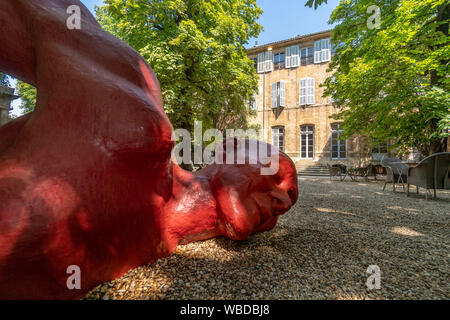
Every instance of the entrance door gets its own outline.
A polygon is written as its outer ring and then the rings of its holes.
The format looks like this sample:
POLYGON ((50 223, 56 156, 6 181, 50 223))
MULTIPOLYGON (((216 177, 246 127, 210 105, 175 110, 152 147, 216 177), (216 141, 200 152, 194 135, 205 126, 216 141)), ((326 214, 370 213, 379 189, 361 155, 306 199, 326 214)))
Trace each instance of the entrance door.
POLYGON ((314 155, 314 126, 312 125, 304 125, 300 127, 300 158, 303 159, 313 159, 314 155))

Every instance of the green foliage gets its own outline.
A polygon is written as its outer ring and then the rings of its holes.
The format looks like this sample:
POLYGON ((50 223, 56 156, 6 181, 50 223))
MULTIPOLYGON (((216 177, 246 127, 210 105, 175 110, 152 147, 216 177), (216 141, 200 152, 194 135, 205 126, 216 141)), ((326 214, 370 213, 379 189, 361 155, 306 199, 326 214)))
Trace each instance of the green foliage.
POLYGON ((19 107, 21 109, 22 109, 24 114, 28 113, 34 110, 34 109, 36 102, 36 88, 28 84, 21 81, 18 81, 16 87, 16 93, 21 99, 21 103, 19 107))
POLYGON ((147 61, 154 71, 160 83, 166 112, 175 128, 184 128, 192 130, 194 121, 202 121, 204 130, 213 127, 222 130, 226 128, 246 127, 248 112, 246 101, 250 100, 257 88, 257 78, 252 61, 248 59, 244 46, 251 37, 257 37, 262 28, 256 21, 263 11, 256 5, 256 0, 138 0, 106 0, 103 6, 95 8, 97 19, 104 28, 125 41, 138 51, 147 61))
POLYGON ((342 127, 346 138, 356 133, 362 134, 372 137, 375 143, 388 140, 393 142, 392 147, 405 154, 412 147, 417 147, 424 155, 444 149, 449 132, 450 80, 448 70, 449 66, 450 50, 448 30, 450 10, 448 0, 394 0, 390 1, 372 0, 343 0, 331 15, 330 23, 338 23, 334 30, 332 42, 337 44, 336 53, 329 66, 334 75, 325 81, 325 95, 332 95, 340 111, 334 118, 343 121, 342 127), (368 29, 367 22, 371 14, 367 13, 367 8, 372 5, 380 6, 381 28, 368 29))
POLYGON ((308 0, 305 5, 306 6, 310 7, 311 8, 314 4, 314 9, 315 9, 319 8, 317 7, 323 4, 327 4, 327 1, 329 0, 308 0))

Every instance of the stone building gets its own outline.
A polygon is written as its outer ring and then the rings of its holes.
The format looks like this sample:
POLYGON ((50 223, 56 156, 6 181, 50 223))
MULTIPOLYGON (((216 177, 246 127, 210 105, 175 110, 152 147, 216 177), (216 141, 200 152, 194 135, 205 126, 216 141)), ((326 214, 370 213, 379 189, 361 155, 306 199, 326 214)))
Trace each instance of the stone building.
POLYGON ((326 163, 334 164, 341 163, 350 166, 362 165, 372 161, 378 162, 387 151, 387 146, 379 146, 371 150, 365 138, 357 136, 347 140, 340 139, 340 123, 328 117, 338 111, 329 98, 322 97, 324 89, 319 86, 328 77, 327 70, 329 62, 333 54, 330 42, 331 30, 320 32, 258 46, 248 49, 248 57, 254 60, 259 80, 259 92, 250 108, 256 109, 256 116, 249 121, 253 124, 258 124, 261 129, 265 141, 272 143, 290 156, 296 164, 299 171, 326 172, 326 163))
POLYGON ((0 85, 0 126, 1 126, 8 122, 8 117, 10 110, 11 106, 11 102, 18 97, 14 95, 14 88, 8 88, 10 87, 0 85))

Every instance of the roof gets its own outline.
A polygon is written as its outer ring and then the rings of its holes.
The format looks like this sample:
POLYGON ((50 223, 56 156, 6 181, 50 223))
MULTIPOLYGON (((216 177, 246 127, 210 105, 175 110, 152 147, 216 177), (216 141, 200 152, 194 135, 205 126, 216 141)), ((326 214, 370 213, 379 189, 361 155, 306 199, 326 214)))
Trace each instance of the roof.
POLYGON ((332 29, 327 29, 329 30, 319 31, 321 32, 312 33, 304 35, 299 35, 295 37, 287 39, 256 46, 249 48, 247 48, 248 53, 254 53, 258 52, 262 50, 266 50, 269 47, 275 47, 275 48, 284 46, 292 42, 297 42, 301 40, 305 40, 311 38, 319 38, 322 36, 329 35, 331 36, 332 29))

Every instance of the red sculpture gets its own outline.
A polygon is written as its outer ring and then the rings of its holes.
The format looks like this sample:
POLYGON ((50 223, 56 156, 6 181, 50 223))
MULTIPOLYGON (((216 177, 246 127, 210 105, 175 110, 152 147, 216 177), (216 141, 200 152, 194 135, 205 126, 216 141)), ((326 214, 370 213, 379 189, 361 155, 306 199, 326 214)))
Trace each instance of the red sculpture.
POLYGON ((103 30, 84 6, 78 0, 1 0, 0 5, 0 70, 38 87, 37 105, 33 113, 17 119, 0 128, 0 299, 65 299, 81 297, 100 283, 119 277, 130 269, 169 255, 178 244, 221 236, 240 241, 252 234, 274 228, 278 215, 287 211, 298 199, 296 168, 288 157, 281 153, 278 173, 271 176, 260 176, 259 168, 263 165, 211 165, 196 173, 186 172, 170 159, 174 143, 171 138, 173 128, 163 109, 158 81, 150 68, 136 51, 103 30), (67 8, 74 4, 81 8, 81 30, 66 27, 67 8), (67 287, 68 266, 79 266, 81 273, 81 289, 67 287))

